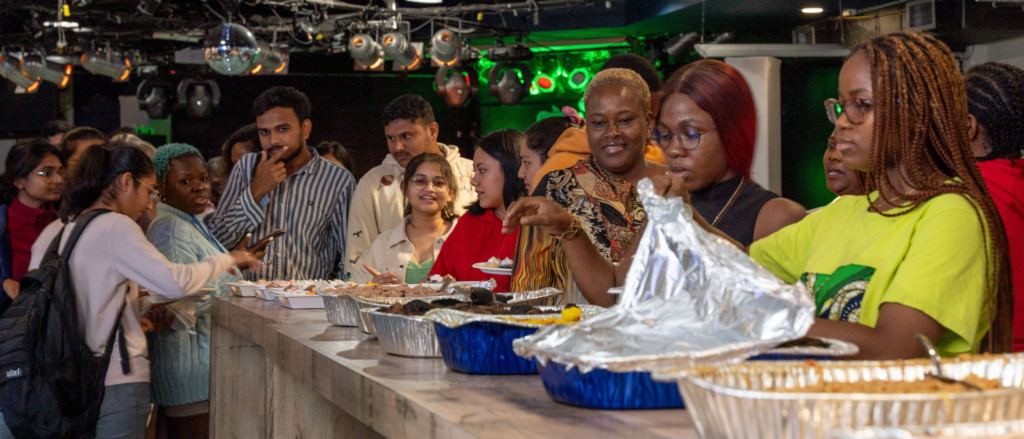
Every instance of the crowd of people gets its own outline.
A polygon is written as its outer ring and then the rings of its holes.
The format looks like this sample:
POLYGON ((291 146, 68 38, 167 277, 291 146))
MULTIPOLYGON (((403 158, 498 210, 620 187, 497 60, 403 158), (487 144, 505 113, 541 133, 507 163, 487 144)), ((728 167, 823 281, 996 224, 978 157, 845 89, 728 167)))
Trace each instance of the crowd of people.
MULTIPOLYGON (((428 101, 417 95, 399 96, 383 110, 382 126, 390 154, 356 182, 351 157, 337 141, 307 145, 312 129, 310 100, 296 88, 275 86, 259 95, 252 106, 255 123, 240 128, 224 142, 220 154, 208 160, 195 147, 177 142, 156 148, 131 133, 104 133, 59 122, 46 124, 38 138, 17 143, 7 155, 0 193, 0 311, 19 297, 19 279, 38 266, 51 243, 66 239, 77 219, 90 212, 99 213, 81 235, 70 260, 83 336, 93 352, 103 353, 112 330, 123 331, 125 349, 113 350, 96 437, 144 437, 151 402, 160 405, 169 438, 206 438, 209 421, 210 298, 197 301, 194 331, 173 330, 174 315, 161 305, 141 313, 140 294, 179 299, 195 295, 227 296, 226 283, 242 279, 349 279, 356 283, 416 284, 436 274, 462 281, 496 279, 498 291, 528 291, 552 286, 565 292, 565 302, 614 306, 613 287, 621 286, 648 220, 635 185, 650 178, 662 196, 683 198, 700 226, 730 242, 785 281, 805 283, 816 304, 817 319, 809 334, 854 342, 863 359, 917 358, 926 354, 913 335, 929 336, 943 355, 1024 350, 1024 300, 1013 300, 1024 284, 1024 70, 993 62, 960 73, 949 49, 935 38, 919 33, 897 33, 871 39, 854 48, 841 69, 837 99, 826 101, 826 115, 836 128, 824 144, 823 164, 828 188, 838 196, 831 204, 811 211, 756 184, 750 177, 758 117, 749 87, 737 70, 721 61, 702 60, 680 68, 663 83, 651 63, 635 55, 616 55, 589 83, 584 94, 585 118, 567 106, 563 116, 539 120, 524 132, 504 128, 479 138, 470 159, 437 139, 441 128, 428 101), (512 276, 493 276, 472 266, 492 258, 513 259, 512 276)), ((11 437, 0 422, 0 438, 11 437)))

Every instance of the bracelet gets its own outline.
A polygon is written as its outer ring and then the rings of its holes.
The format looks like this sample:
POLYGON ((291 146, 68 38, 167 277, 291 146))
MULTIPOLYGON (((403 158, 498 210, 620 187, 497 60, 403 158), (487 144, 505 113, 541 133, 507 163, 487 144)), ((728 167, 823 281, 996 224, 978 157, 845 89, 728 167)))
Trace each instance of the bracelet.
POLYGON ((577 238, 581 234, 582 228, 581 230, 579 218, 574 216, 573 220, 570 225, 568 229, 555 237, 562 241, 570 241, 577 238))

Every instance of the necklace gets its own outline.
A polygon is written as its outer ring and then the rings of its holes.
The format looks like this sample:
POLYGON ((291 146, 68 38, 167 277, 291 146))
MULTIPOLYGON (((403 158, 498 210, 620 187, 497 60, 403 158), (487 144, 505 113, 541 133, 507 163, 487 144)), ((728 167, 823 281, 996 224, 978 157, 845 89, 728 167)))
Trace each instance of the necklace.
POLYGON ((735 199, 738 194, 740 190, 743 186, 744 181, 741 177, 740 183, 730 198, 722 209, 714 219, 710 226, 714 226, 731 205, 735 199))

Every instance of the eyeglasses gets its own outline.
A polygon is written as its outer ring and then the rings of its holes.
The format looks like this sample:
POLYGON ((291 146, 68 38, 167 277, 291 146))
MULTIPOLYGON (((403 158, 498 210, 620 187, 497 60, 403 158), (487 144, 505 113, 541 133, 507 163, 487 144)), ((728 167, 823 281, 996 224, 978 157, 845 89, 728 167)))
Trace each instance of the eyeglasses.
POLYGON ((864 114, 872 109, 874 103, 872 99, 855 99, 847 103, 842 103, 836 99, 827 99, 824 104, 828 118, 832 124, 836 124, 839 117, 845 115, 850 123, 856 125, 863 122, 864 114))
POLYGON ((658 144, 661 149, 669 149, 673 136, 677 140, 682 147, 687 150, 696 150, 700 145, 701 139, 705 134, 717 130, 711 129, 702 131, 695 127, 691 126, 683 126, 673 134, 668 128, 657 126, 651 129, 650 139, 658 144))
POLYGON ((136 179, 137 182, 148 188, 151 192, 149 198, 152 200, 159 201, 161 197, 161 195, 159 191, 138 179, 136 179))
POLYGON ((50 168, 44 168, 44 169, 35 173, 37 175, 42 176, 45 181, 50 182, 57 182, 59 177, 60 180, 64 180, 66 177, 64 169, 50 168))
POLYGON ((427 179, 421 178, 413 178, 411 181, 413 188, 419 190, 424 190, 430 183, 434 187, 440 189, 447 189, 447 183, 442 179, 433 180, 433 181, 427 179))

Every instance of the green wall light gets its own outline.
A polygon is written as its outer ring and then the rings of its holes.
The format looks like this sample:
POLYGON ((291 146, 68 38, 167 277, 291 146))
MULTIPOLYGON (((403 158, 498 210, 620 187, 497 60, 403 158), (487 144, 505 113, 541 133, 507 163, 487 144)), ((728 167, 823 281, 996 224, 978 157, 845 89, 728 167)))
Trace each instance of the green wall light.
POLYGON ((568 85, 574 90, 580 90, 585 89, 590 80, 593 76, 589 69, 580 67, 573 70, 568 74, 568 85))

